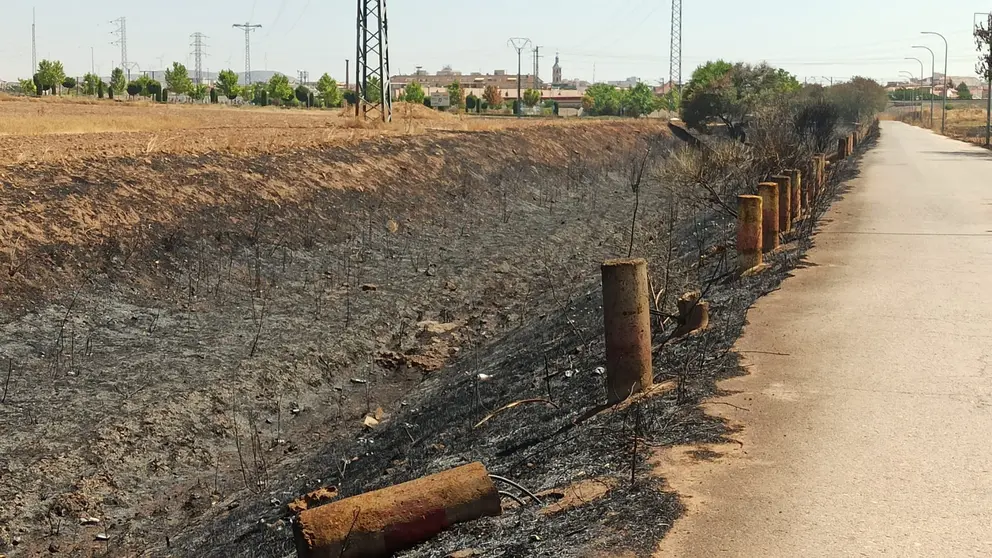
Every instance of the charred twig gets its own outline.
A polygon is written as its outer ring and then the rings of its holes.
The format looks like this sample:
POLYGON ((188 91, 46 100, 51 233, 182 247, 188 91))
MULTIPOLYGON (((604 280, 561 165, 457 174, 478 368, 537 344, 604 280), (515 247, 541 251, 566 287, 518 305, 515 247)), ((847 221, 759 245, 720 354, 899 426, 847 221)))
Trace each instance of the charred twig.
POLYGON ((525 404, 530 404, 543 403, 559 409, 559 406, 547 399, 527 399, 523 400, 515 401, 500 408, 488 415, 473 427, 473 429, 478 428, 499 414, 503 412, 525 404))

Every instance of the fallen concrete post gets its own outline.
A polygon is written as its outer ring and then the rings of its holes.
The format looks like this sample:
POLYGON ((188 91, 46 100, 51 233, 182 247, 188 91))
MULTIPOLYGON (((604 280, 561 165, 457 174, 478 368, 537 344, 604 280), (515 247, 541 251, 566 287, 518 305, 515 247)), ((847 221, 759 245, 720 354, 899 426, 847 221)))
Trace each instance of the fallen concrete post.
POLYGON ((790 169, 785 172, 790 176, 791 192, 790 196, 791 204, 791 214, 793 221, 799 220, 806 210, 806 203, 803 199, 802 186, 801 188, 802 177, 800 169, 790 169))
POLYGON ((674 335, 675 338, 683 337, 697 331, 703 330, 708 327, 709 317, 709 303, 702 299, 702 294, 699 290, 684 294, 677 302, 678 313, 678 321, 679 325, 674 335))
POLYGON ((777 183, 761 183, 758 187, 758 191, 762 201, 762 233, 763 239, 762 248, 764 252, 771 252, 779 247, 779 187, 777 183))
POLYGON ((606 353, 606 384, 608 403, 614 404, 626 399, 633 394, 649 389, 653 383, 652 355, 650 321, 650 290, 648 285, 647 264, 644 259, 621 259, 606 261, 601 267, 602 277, 603 304, 606 353))
POLYGON ((771 178, 778 186, 779 199, 778 203, 779 215, 779 232, 783 234, 791 231, 792 218, 791 211, 791 181, 790 177, 782 175, 776 175, 771 178))
POLYGON ((301 512, 294 524, 294 531, 297 551, 299 558, 385 558, 429 539, 452 525, 489 516, 498 516, 502 512, 499 494, 483 465, 477 462, 430 476, 342 500, 301 512))
POLYGON ((762 261, 762 198, 758 196, 742 195, 738 197, 738 220, 737 243, 739 270, 743 273, 761 265, 762 261))

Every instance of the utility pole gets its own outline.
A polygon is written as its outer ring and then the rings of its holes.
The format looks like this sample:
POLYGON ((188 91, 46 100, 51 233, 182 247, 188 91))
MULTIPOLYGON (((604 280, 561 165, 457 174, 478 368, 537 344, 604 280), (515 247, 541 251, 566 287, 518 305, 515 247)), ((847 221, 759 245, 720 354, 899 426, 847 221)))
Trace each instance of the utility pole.
POLYGON ((536 90, 540 88, 539 81, 539 61, 540 57, 541 57, 539 53, 541 46, 535 46, 533 52, 533 58, 534 56, 533 65, 534 65, 532 82, 533 82, 532 88, 536 90))
POLYGON ((930 97, 930 114, 929 125, 932 130, 933 127, 934 103, 934 97, 933 90, 935 83, 935 70, 936 56, 932 49, 928 47, 920 45, 911 47, 914 48, 925 49, 930 52, 932 59, 931 70, 930 97))
POLYGON ((111 32, 113 34, 117 36, 117 40, 111 43, 111 44, 120 46, 121 52, 121 67, 126 73, 127 80, 130 81, 131 77, 129 63, 128 65, 127 45, 126 22, 126 17, 123 16, 110 22, 117 25, 117 29, 111 32))
POLYGON ((196 32, 191 35, 191 47, 193 48, 194 64, 194 81, 197 86, 202 85, 203 81, 202 63, 204 55, 206 56, 204 49, 208 45, 203 41, 209 37, 200 32, 196 32))
POLYGON ((346 77, 345 90, 348 91, 350 90, 350 60, 346 58, 346 70, 345 75, 346 77))
POLYGON ((91 46, 91 74, 95 74, 95 50, 93 46, 91 46))
POLYGON ((388 24, 386 0, 357 0, 356 68, 356 118, 361 117, 368 119, 374 118, 376 111, 383 122, 391 122, 392 112, 392 93, 390 85, 388 36, 388 24), (372 80, 378 81, 378 95, 373 94, 375 86, 369 87, 372 80))
POLYGON ((32 36, 32 68, 31 75, 33 76, 38 70, 37 52, 36 37, 36 21, 35 10, 33 7, 32 12, 32 26, 31 30, 32 36))
POLYGON ((251 85, 251 78, 250 41, 251 32, 262 27, 260 24, 250 24, 250 21, 243 24, 235 24, 231 27, 236 28, 243 29, 245 33, 245 85, 251 85))
POLYGON ((948 69, 948 43, 945 37, 941 34, 936 32, 925 31, 921 34, 928 35, 935 35, 939 37, 944 41, 945 47, 945 54, 943 78, 942 91, 942 109, 941 134, 945 134, 946 120, 946 116, 948 88, 948 77, 947 73, 948 69))
POLYGON ((517 86, 517 101, 515 105, 515 114, 520 117, 522 113, 522 97, 521 90, 522 68, 522 54, 523 50, 531 45, 530 39, 526 38, 510 38, 508 44, 518 52, 518 68, 516 84, 517 86))
POLYGON ((672 0, 670 59, 670 82, 681 94, 682 80, 682 0, 672 0))

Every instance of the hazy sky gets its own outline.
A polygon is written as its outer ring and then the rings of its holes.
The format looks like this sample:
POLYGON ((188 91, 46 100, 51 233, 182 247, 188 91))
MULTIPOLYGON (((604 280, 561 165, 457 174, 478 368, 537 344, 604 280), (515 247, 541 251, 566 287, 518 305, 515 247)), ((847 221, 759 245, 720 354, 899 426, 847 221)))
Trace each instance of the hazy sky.
MULTIPOLYGON (((129 59, 144 69, 160 69, 175 59, 192 67, 188 35, 200 31, 209 36, 205 68, 215 71, 228 67, 244 71, 244 34, 230 25, 250 20, 264 26, 254 33, 252 47, 253 69, 277 70, 295 76, 296 70, 308 70, 313 78, 326 71, 343 82, 345 59, 355 58, 355 2, 351 0, 36 0, 5 0, 0 25, 0 80, 10 80, 31 75, 30 37, 32 6, 37 9, 38 57, 63 60, 68 74, 80 75, 90 70, 93 46, 97 71, 105 76, 120 59, 119 48, 111 44, 112 19, 127 16, 129 59)), ((914 55, 924 60, 929 75, 930 53, 909 48, 916 43, 931 46, 938 56, 938 72, 943 66, 943 46, 939 38, 920 36, 920 30, 941 31, 950 41, 950 75, 973 75, 976 54, 971 32, 975 12, 992 9, 992 2, 969 0, 841 0, 798 2, 791 0, 684 0, 684 78, 700 63, 715 58, 756 62, 766 60, 810 81, 864 75, 880 79, 895 79, 902 69, 919 74, 919 64, 903 58, 914 55)), ((465 72, 516 68, 516 53, 505 44, 510 36, 528 37, 542 47, 542 77, 549 79, 555 51, 560 52, 565 78, 594 79, 615 80, 636 76, 648 81, 667 79, 670 19, 670 0, 504 0, 500 2, 467 2, 463 0, 391 0, 389 7, 392 73, 411 73, 418 64, 431 72, 447 64, 465 72)), ((529 57, 524 62, 525 74, 532 64, 529 57)))

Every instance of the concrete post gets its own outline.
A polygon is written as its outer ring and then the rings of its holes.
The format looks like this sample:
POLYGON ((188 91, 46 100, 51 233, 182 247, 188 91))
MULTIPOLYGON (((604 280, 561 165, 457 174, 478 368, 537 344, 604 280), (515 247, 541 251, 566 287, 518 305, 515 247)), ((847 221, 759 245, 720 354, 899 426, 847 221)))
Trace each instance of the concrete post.
POLYGON ((801 185, 802 179, 800 169, 790 169, 785 172, 790 176, 791 186, 791 211, 793 221, 797 221, 805 213, 806 207, 806 203, 803 197, 801 185))
POLYGON ((782 175, 776 175, 771 178, 778 186, 779 199, 778 203, 779 213, 779 232, 784 234, 791 231, 792 218, 791 211, 791 181, 790 177, 782 175))
POLYGON ((854 140, 854 132, 847 137, 848 142, 847 151, 848 157, 854 154, 855 141, 854 140))
POLYGON ((606 261, 601 267, 607 370, 606 384, 608 401, 611 405, 624 400, 631 395, 649 389, 653 384, 652 353, 650 323, 650 290, 648 286, 647 263, 642 259, 621 259, 606 261))
POLYGON ((838 157, 838 161, 845 159, 847 156, 847 138, 838 138, 838 147, 837 151, 838 157))
POLYGON ((779 187, 777 183, 761 183, 758 187, 758 191, 762 201, 762 235, 763 239, 762 248, 764 252, 769 252, 779 248, 779 187))
POLYGON ((817 187, 819 172, 819 156, 814 156, 811 161, 810 168, 810 174, 803 183, 803 199, 807 214, 811 216, 813 213, 815 200, 817 196, 817 187))
POLYGON ((386 558, 431 538, 452 525, 488 516, 500 516, 502 511, 499 493, 484 466, 477 462, 437 474, 342 500, 301 512, 294 524, 294 531, 297 553, 300 558, 386 558))
POLYGON ((762 264, 762 198, 758 196, 742 195, 738 197, 738 221, 737 244, 739 270, 743 273, 762 264))

